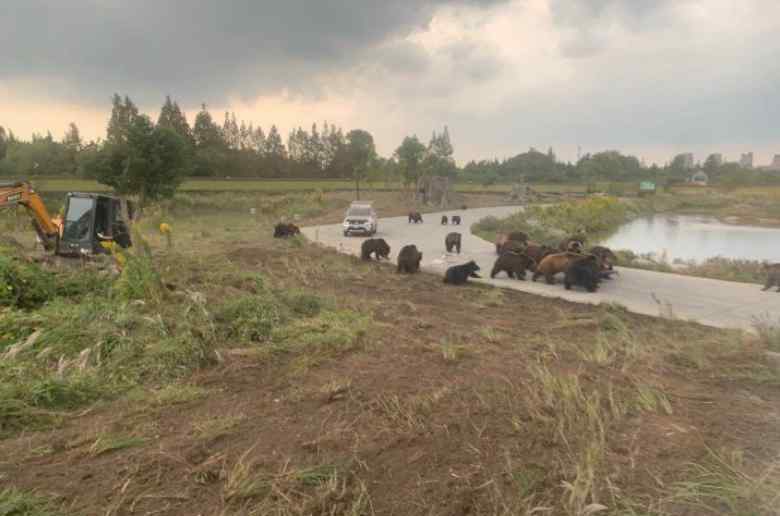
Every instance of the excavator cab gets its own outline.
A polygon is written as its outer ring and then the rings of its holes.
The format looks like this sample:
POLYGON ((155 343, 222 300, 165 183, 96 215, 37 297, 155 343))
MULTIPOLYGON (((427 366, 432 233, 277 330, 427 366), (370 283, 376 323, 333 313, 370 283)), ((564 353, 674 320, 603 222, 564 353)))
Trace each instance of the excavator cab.
POLYGON ((69 193, 66 202, 62 226, 62 230, 57 247, 57 255, 70 256, 104 253, 108 251, 100 244, 112 240, 125 249, 132 244, 127 221, 132 219, 132 204, 111 196, 98 194, 80 193, 69 193))

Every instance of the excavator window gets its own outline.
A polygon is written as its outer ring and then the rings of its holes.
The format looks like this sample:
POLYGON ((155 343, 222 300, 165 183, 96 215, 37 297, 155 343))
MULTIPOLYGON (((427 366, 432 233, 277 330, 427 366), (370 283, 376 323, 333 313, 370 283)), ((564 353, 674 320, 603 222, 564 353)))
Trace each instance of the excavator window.
POLYGON ((69 241, 78 241, 89 240, 93 214, 94 200, 89 198, 71 197, 69 200, 68 208, 64 222, 63 233, 63 239, 69 241))

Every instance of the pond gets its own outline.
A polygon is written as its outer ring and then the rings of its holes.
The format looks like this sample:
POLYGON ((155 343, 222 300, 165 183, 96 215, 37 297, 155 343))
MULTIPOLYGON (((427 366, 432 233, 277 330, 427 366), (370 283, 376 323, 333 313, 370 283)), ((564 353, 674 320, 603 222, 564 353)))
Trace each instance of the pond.
POLYGON ((615 250, 630 250, 638 254, 652 254, 656 259, 664 257, 671 263, 675 260, 694 261, 698 262, 715 257, 780 262, 780 228, 724 224, 713 217, 705 216, 660 214, 637 219, 623 226, 602 244, 615 250))

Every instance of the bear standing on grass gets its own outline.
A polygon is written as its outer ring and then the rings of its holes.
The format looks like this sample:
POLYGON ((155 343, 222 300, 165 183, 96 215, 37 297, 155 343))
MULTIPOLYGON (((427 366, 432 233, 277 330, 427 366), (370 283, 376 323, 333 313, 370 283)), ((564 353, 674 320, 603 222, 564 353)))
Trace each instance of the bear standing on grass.
POLYGON ((280 223, 275 226, 274 233, 274 238, 285 238, 290 236, 294 236, 300 234, 300 229, 295 224, 289 223, 280 223))
POLYGON ((420 268, 420 263, 423 255, 418 250, 415 245, 407 245, 402 248, 398 256, 398 260, 397 273, 407 273, 412 274, 418 272, 420 268))
POLYGON ((447 253, 451 253, 453 249, 456 249, 459 255, 461 251, 461 234, 456 232, 452 232, 447 235, 445 239, 445 245, 447 253))
POLYGON ((469 277, 482 278, 477 273, 481 268, 472 260, 463 265, 453 266, 447 269, 443 281, 445 283, 455 285, 461 285, 466 283, 469 277))
POLYGON ((582 258, 572 261, 565 272, 564 285, 568 291, 574 285, 582 286, 589 292, 595 292, 598 288, 601 276, 601 267, 600 260, 594 255, 588 255, 582 258))
POLYGON ((390 247, 384 239, 378 238, 380 239, 368 239, 364 241, 361 247, 361 258, 364 260, 371 260, 371 256, 373 253, 377 261, 383 259, 381 258, 389 259, 390 247))

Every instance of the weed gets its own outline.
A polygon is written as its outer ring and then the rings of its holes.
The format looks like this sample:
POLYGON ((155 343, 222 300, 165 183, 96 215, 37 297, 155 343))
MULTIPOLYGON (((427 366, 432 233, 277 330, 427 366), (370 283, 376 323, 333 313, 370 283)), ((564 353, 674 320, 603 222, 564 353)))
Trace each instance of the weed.
POLYGON ((146 441, 144 438, 131 436, 108 434, 100 434, 88 450, 89 455, 95 457, 111 452, 134 447, 142 446, 146 441))
POLYGON ((780 506, 780 460, 776 460, 765 467, 759 475, 750 475, 745 471, 744 458, 740 452, 715 451, 710 449, 708 458, 701 464, 694 463, 689 465, 686 477, 689 479, 672 485, 671 492, 665 499, 663 506, 689 506, 701 514, 724 514, 724 510, 731 514, 750 515, 777 514, 780 506))
POLYGON ((234 415, 219 416, 200 422, 193 423, 193 431, 199 438, 207 440, 213 440, 228 434, 247 417, 243 414, 234 415))
POLYGON ((23 309, 31 309, 39 307, 54 297, 56 293, 54 275, 43 270, 37 265, 24 262, 20 259, 0 253, 0 307, 7 306, 23 309))
POLYGON ((155 403, 159 405, 168 405, 186 403, 205 397, 208 392, 207 390, 193 385, 185 384, 171 384, 153 392, 152 396, 155 403))
POLYGON ((55 509, 50 501, 31 492, 18 490, 13 488, 5 488, 0 491, 0 516, 57 516, 65 514, 55 509))
POLYGON ((283 322, 286 318, 285 310, 281 303, 269 293, 264 292, 259 295, 242 297, 229 301, 221 307, 216 316, 218 321, 223 322, 228 336, 237 338, 242 341, 257 342, 263 342, 269 339, 273 330, 283 322))
POLYGON ((445 338, 440 341, 439 344, 442 356, 445 361, 452 362, 456 361, 463 356, 467 348, 462 344, 453 342, 449 339, 445 338))
POLYGON ((780 352, 780 319, 774 320, 768 315, 757 318, 753 321, 753 326, 757 333, 761 342, 764 346, 767 349, 774 352, 780 352))
POLYGON ((673 411, 671 404, 666 395, 661 391, 646 384, 638 384, 636 402, 637 406, 641 411, 661 413, 667 415, 671 415, 673 411))

